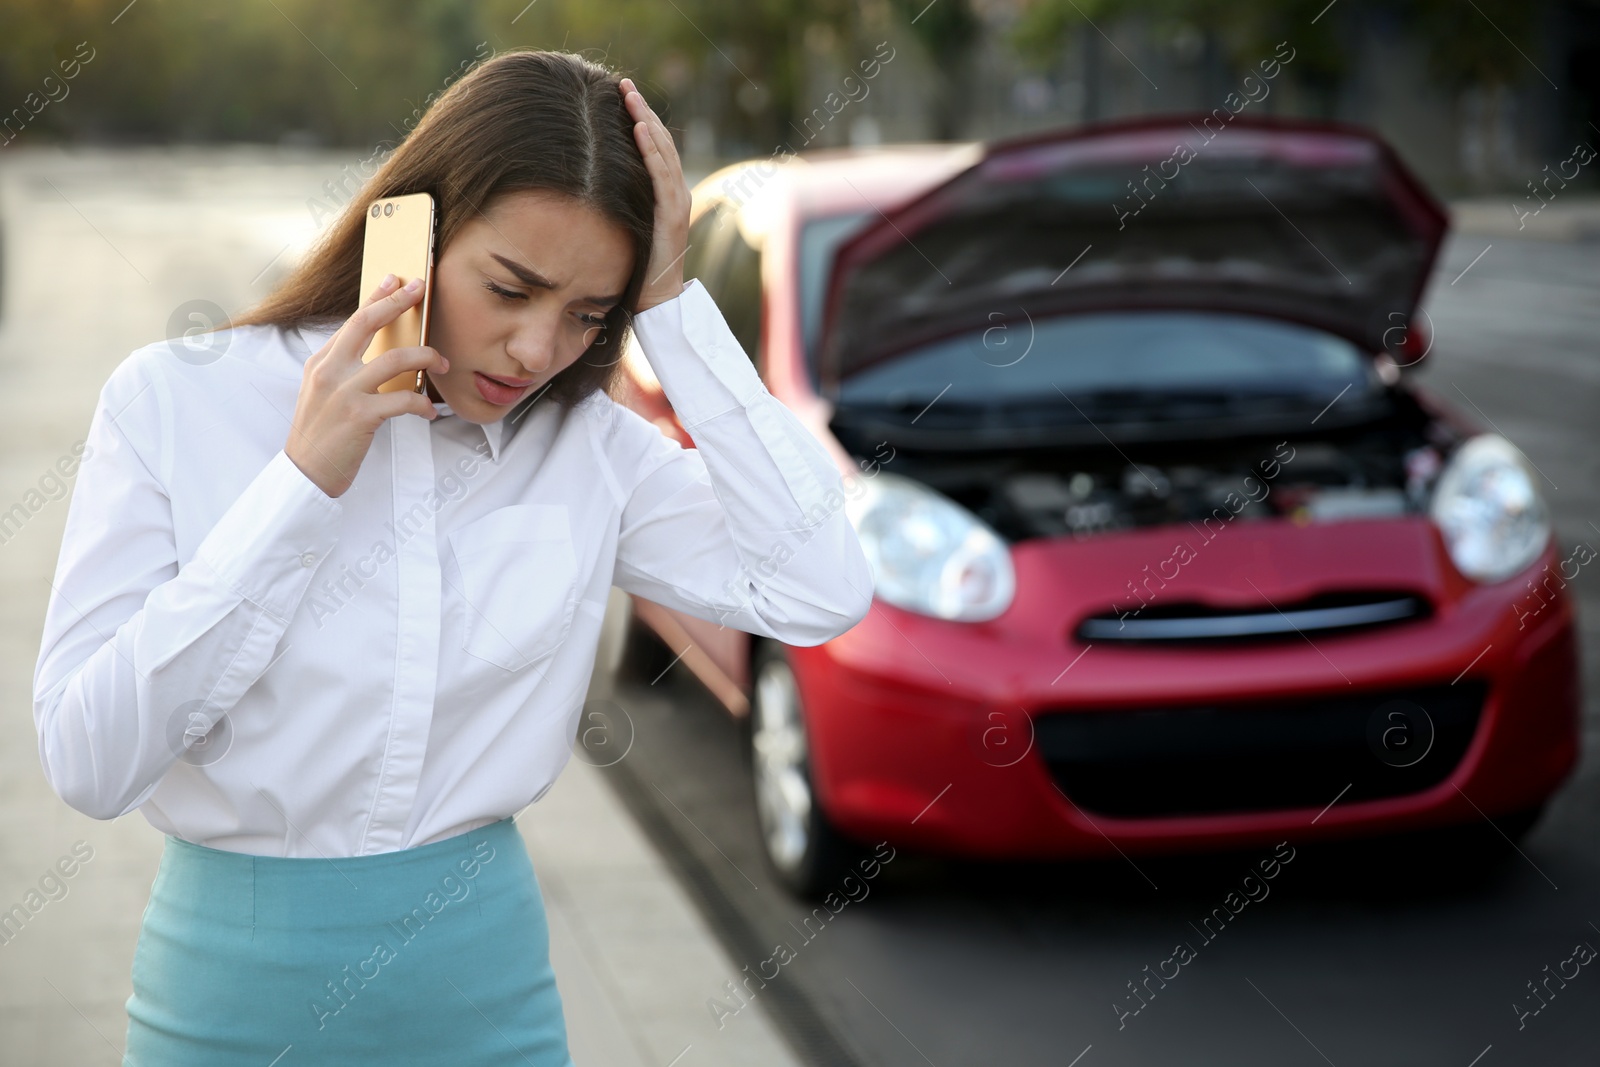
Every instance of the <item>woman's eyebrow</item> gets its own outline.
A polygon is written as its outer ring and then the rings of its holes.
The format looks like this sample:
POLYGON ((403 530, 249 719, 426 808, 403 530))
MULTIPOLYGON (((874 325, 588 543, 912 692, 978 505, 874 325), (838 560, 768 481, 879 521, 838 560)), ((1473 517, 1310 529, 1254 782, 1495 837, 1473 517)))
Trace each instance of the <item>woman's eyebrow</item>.
MULTIPOLYGON (((490 252, 491 256, 526 285, 553 290, 557 285, 536 271, 496 253, 490 252)), ((600 305, 614 304, 622 300, 622 294, 598 297, 585 297, 584 301, 600 305)))

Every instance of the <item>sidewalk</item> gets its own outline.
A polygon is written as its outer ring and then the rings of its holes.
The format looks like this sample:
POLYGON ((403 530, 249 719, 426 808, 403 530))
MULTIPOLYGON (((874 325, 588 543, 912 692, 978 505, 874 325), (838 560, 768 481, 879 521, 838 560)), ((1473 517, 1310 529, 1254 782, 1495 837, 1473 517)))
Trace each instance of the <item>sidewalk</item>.
POLYGON ((1453 229, 1458 233, 1479 236, 1567 242, 1600 240, 1600 197, 1589 191, 1560 191, 1554 195, 1548 190, 1542 190, 1548 202, 1527 191, 1515 192, 1496 197, 1478 197, 1453 201, 1449 205, 1453 229))
POLYGON ((745 1064, 778 1067, 799 1064, 756 1001, 757 1013, 741 1013, 721 1031, 705 1003, 709 997, 725 996, 724 983, 743 974, 717 943, 697 911, 602 779, 605 773, 574 758, 550 792, 518 818, 544 893, 552 931, 552 958, 564 1000, 574 1063, 615 1067, 708 1067, 745 1064))

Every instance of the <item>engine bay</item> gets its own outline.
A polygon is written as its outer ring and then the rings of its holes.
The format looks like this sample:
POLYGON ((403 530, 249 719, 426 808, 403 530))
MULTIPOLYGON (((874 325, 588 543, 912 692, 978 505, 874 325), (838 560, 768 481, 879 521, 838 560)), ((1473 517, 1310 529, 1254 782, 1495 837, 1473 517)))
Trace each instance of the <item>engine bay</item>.
POLYGON ((1060 536, 1082 538, 1164 524, 1201 523, 1209 518, 1257 521, 1276 517, 1311 523, 1400 516, 1425 511, 1432 487, 1455 440, 1450 430, 1424 413, 1402 392, 1384 417, 1364 425, 1263 437, 1091 446, 947 452, 908 448, 892 440, 879 445, 871 468, 891 470, 929 485, 971 511, 1009 542, 1060 536), (894 449, 886 463, 884 444, 894 449))

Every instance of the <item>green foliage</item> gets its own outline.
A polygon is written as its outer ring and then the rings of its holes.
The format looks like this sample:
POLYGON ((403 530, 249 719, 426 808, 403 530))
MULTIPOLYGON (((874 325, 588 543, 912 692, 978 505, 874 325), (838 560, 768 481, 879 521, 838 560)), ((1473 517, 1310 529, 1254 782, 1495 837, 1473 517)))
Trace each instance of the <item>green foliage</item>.
POLYGON ((1538 75, 1528 57, 1536 51, 1535 34, 1541 6, 1526 0, 1473 0, 1469 5, 1457 0, 1415 0, 1404 6, 1420 39, 1439 44, 1429 51, 1430 72, 1439 83, 1455 91, 1472 85, 1492 86, 1510 85, 1538 75))
POLYGON ((491 0, 483 6, 483 17, 505 40, 498 46, 523 45, 579 51, 629 73, 671 124, 670 101, 699 89, 698 111, 748 143, 751 150, 772 150, 789 135, 789 122, 804 109, 807 34, 838 41, 854 32, 854 0, 604 0, 540 0, 510 27, 510 21, 527 0, 491 0))
POLYGON ((1141 21, 1156 42, 1168 42, 1196 33, 1215 42, 1230 65, 1236 69, 1252 68, 1261 58, 1271 56, 1277 43, 1287 40, 1296 53, 1296 74, 1314 79, 1335 77, 1343 70, 1344 58, 1338 46, 1334 20, 1319 17, 1329 0, 1034 0, 1016 27, 1015 44, 1020 53, 1041 66, 1057 58, 1066 43, 1082 33, 1097 33, 1090 22, 1109 33, 1114 23, 1124 19, 1141 21))
POLYGON ((1108 32, 1119 19, 1138 19, 1157 42, 1195 30, 1218 43, 1232 68, 1243 69, 1271 52, 1276 42, 1287 40, 1297 53, 1292 73, 1296 79, 1331 82, 1346 72, 1352 59, 1344 49, 1338 28, 1347 20, 1371 15, 1408 29, 1427 51, 1430 74, 1439 85, 1455 91, 1470 85, 1509 84, 1537 76, 1527 56, 1536 50, 1534 35, 1544 5, 1531 0, 1340 0, 1331 6, 1327 0, 1031 0, 1015 29, 1014 43, 1020 53, 1037 66, 1052 63, 1078 34, 1094 33, 1090 20, 1108 32))
POLYGON ((938 67, 961 60, 976 41, 980 30, 980 25, 967 0, 892 0, 891 7, 898 13, 938 67))
POLYGON ((20 106, 83 40, 95 53, 60 98, 27 117, 22 138, 45 140, 60 136, 150 140, 278 140, 287 134, 345 146, 397 139, 465 60, 515 46, 576 51, 630 74, 670 120, 670 98, 706 85, 699 107, 719 112, 719 120, 747 127, 747 137, 775 144, 803 89, 805 27, 820 26, 843 37, 853 29, 854 0, 535 0, 364 0, 360 3, 294 0, 127 0, 4 0, 0 32, 0 114, 20 106))
MULTIPOLYGON (((0 119, 9 115, 11 144, 63 138, 276 141, 286 136, 353 147, 398 139, 465 61, 493 51, 524 45, 577 51, 631 75, 673 126, 673 101, 714 122, 726 147, 765 153, 794 135, 794 121, 818 102, 805 98, 808 61, 829 52, 849 63, 896 29, 916 36, 942 80, 928 103, 943 134, 952 135, 969 100, 970 58, 982 26, 968 0, 785 0, 363 0, 359 3, 301 0, 0 0, 0 119), (71 58, 82 41, 94 54, 72 81, 61 83, 58 62, 71 58)), ((1137 20, 1157 48, 1199 39, 1222 65, 1243 71, 1285 40, 1297 51, 1291 78, 1332 86, 1348 69, 1340 28, 1373 15, 1405 30, 1427 47, 1432 78, 1450 90, 1534 79, 1535 34, 1545 4, 1528 0, 1339 0, 1329 11, 1327 0, 1025 0, 1011 41, 1026 60, 1046 67, 1082 36, 1137 20)))
POLYGON ((937 79, 930 104, 934 136, 939 139, 954 139, 962 135, 963 120, 971 97, 972 53, 982 28, 969 0, 891 0, 890 7, 918 40, 930 59, 937 79))
POLYGON ((94 50, 94 57, 68 85, 68 94, 40 112, 23 136, 82 135, 120 139, 275 140, 289 131, 304 131, 327 143, 359 143, 397 135, 418 103, 437 88, 461 59, 472 57, 477 39, 472 9, 452 0, 370 0, 359 5, 302 0, 258 0, 222 5, 206 0, 143 0, 129 8, 126 0, 7 0, 6 26, 0 33, 0 107, 15 108, 82 41, 94 50))

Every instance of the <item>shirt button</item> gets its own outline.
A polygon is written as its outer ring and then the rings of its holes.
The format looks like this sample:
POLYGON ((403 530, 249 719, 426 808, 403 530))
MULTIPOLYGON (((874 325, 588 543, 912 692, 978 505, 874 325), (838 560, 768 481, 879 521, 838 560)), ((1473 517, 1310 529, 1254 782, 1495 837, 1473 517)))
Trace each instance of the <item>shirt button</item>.
POLYGON ((300 560, 305 567, 312 567, 316 562, 317 558, 315 554, 311 552, 307 552, 300 555, 300 560))

